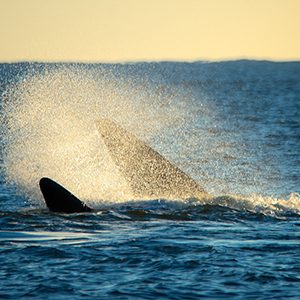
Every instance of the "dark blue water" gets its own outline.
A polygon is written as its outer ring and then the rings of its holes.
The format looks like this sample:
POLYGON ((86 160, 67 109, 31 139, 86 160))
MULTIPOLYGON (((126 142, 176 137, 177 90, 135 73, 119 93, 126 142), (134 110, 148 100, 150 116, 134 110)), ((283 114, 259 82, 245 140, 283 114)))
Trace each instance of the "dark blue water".
POLYGON ((116 65, 0 64, 1 84, 1 142, 0 230, 0 298, 75 299, 87 298, 108 299, 232 299, 298 299, 300 291, 300 103, 300 62, 283 63, 248 61, 211 63, 163 63, 116 65), (104 149, 92 124, 99 115, 112 118, 134 133, 193 177, 212 195, 212 199, 132 199, 104 149), (38 188, 38 181, 41 176, 48 176, 58 180, 98 211, 94 213, 66 215, 48 212, 38 188))

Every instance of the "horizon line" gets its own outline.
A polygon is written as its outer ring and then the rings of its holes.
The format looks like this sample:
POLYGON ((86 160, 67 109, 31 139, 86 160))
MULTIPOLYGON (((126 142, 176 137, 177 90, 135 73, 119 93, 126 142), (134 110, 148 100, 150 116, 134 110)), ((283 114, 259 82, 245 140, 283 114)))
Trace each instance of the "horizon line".
POLYGON ((300 58, 288 58, 284 59, 282 58, 260 57, 246 57, 240 56, 242 57, 231 58, 233 57, 227 57, 216 59, 209 58, 189 59, 166 59, 168 58, 162 59, 133 59, 123 60, 119 59, 113 60, 83 60, 69 59, 65 60, 65 59, 61 60, 57 59, 44 60, 40 59, 20 59, 4 60, 0 60, 0 64, 5 64, 5 63, 9 64, 20 63, 34 63, 57 64, 62 63, 77 64, 75 63, 82 64, 124 64, 147 63, 162 63, 167 62, 190 63, 203 62, 212 63, 219 62, 242 61, 260 61, 279 62, 277 63, 284 62, 300 62, 300 58))

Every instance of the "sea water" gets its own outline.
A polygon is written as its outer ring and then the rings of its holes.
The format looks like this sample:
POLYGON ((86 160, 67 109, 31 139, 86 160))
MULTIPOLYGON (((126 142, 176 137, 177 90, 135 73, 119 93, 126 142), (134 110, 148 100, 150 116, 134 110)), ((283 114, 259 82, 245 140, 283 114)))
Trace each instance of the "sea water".
POLYGON ((1 100, 0 105, 1 128, 0 215, 0 298, 75 299, 87 298, 108 299, 219 299, 223 298, 244 299, 298 299, 300 292, 300 78, 300 62, 229 61, 184 63, 174 62, 122 64, 49 64, 25 63, 0 65, 1 100), (103 117, 111 119, 134 134, 196 180, 212 197, 204 199, 135 199, 122 175, 114 163, 97 130, 96 121, 103 117), (92 213, 66 215, 48 212, 38 188, 38 180, 45 175, 59 182, 96 210, 92 213))

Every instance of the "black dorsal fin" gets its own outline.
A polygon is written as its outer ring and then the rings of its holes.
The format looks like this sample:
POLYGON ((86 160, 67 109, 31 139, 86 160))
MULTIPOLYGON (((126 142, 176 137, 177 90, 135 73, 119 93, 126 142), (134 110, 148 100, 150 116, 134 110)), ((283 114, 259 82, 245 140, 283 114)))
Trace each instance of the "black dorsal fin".
POLYGON ((45 200, 46 204, 50 211, 55 212, 68 213, 72 213, 89 212, 93 210, 76 197, 70 192, 62 186, 53 180, 49 178, 44 177, 39 181, 40 188, 45 200))

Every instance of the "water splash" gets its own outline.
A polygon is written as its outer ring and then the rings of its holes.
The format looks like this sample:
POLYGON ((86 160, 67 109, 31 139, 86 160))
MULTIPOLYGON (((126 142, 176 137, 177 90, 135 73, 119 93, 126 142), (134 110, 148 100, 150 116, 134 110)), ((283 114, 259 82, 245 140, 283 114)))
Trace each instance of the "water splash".
MULTIPOLYGON (((38 182, 41 177, 48 176, 58 181, 80 198, 99 207, 103 204, 128 201, 133 196, 131 190, 111 159, 96 127, 96 121, 102 117, 112 119, 146 142, 155 137, 156 149, 160 150, 160 142, 157 133, 167 128, 183 123, 192 116, 200 114, 204 117, 216 113, 206 105, 198 104, 190 108, 188 101, 178 101, 178 95, 166 91, 163 86, 154 86, 146 80, 137 81, 129 75, 116 76, 117 72, 111 72, 108 67, 95 70, 82 66, 55 66, 38 72, 34 70, 20 81, 6 90, 1 110, 1 132, 3 147, 3 163, 6 180, 14 185, 34 203, 42 203, 41 193, 38 189, 38 182)), ((193 164, 203 164, 207 161, 206 168, 197 172, 205 174, 208 180, 200 185, 209 186, 227 187, 226 183, 218 178, 221 172, 226 172, 225 181, 229 177, 242 186, 245 179, 247 187, 254 182, 250 173, 257 174, 242 160, 239 166, 244 165, 243 171, 247 171, 244 176, 239 176, 233 169, 225 171, 226 164, 220 158, 220 149, 215 147, 217 134, 224 137, 220 140, 221 150, 226 150, 226 159, 235 160, 240 156, 241 143, 234 136, 233 141, 221 140, 227 138, 221 125, 214 122, 213 132, 206 129, 212 125, 194 128, 196 132, 190 131, 183 143, 167 150, 167 154, 177 153, 176 147, 180 146, 181 159, 187 161, 191 155, 193 164), (230 142, 234 142, 232 147, 225 146, 230 142), (195 159, 201 152, 201 158, 195 159)), ((201 203, 225 206, 230 208, 274 215, 284 211, 300 214, 300 195, 292 194, 286 199, 274 197, 265 197, 259 194, 254 194, 249 196, 229 196, 213 197, 201 203)), ((181 165, 186 170, 190 166, 181 165)), ((184 132, 175 132, 184 136, 184 132)), ((186 203, 180 200, 180 205, 186 203)))
POLYGON ((173 198, 185 199, 192 196, 201 199, 208 196, 207 192, 193 179, 165 158, 142 141, 138 139, 133 135, 110 120, 106 119, 101 119, 97 124, 102 137, 108 149, 110 154, 123 176, 126 180, 136 198, 173 198))
POLYGON ((280 198, 268 196, 264 196, 259 194, 254 194, 247 196, 235 195, 231 195, 216 197, 210 201, 210 204, 218 205, 223 206, 241 211, 246 211, 269 216, 276 217, 287 216, 285 215, 293 214, 300 215, 300 195, 297 193, 292 193, 286 198, 280 198))
POLYGON ((133 131, 145 140, 163 126, 167 126, 181 118, 183 111, 170 103, 166 106, 166 102, 172 102, 172 96, 165 97, 164 106, 158 105, 159 95, 149 92, 151 85, 146 82, 137 84, 134 80, 130 81, 130 76, 117 78, 108 69, 95 71, 78 66, 74 67, 61 66, 54 68, 47 68, 41 72, 34 72, 26 76, 22 81, 10 87, 6 94, 2 109, 2 135, 4 139, 4 167, 7 181, 15 184, 31 199, 42 199, 36 184, 41 177, 46 176, 56 179, 82 199, 97 201, 101 199, 120 201, 131 197, 131 191, 111 160, 96 128, 95 124, 96 120, 102 117, 108 117, 117 121, 133 131))

